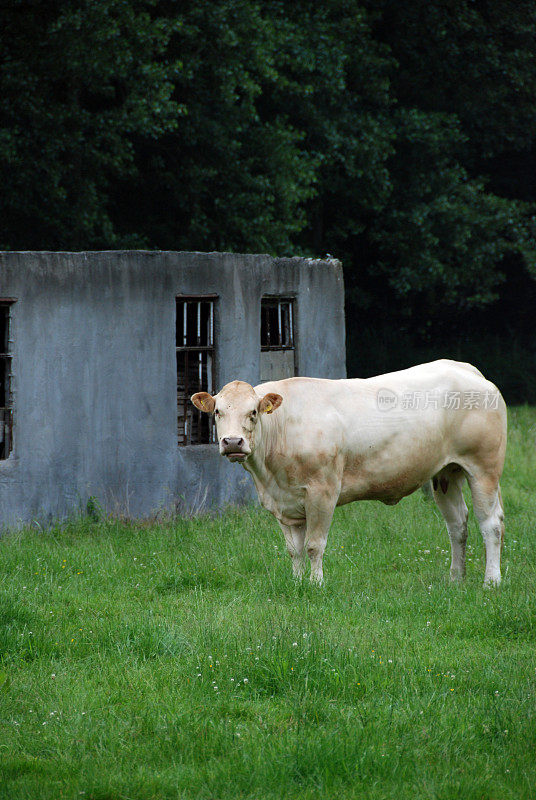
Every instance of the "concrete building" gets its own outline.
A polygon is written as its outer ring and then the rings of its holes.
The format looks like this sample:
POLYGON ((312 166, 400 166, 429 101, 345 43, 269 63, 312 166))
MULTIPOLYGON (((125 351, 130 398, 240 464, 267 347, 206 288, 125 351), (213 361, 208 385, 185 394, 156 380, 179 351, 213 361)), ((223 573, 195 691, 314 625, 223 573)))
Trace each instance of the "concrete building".
POLYGON ((248 474, 239 466, 219 458, 209 416, 199 414, 186 398, 197 390, 217 391, 234 378, 256 383, 293 374, 336 378, 345 377, 344 291, 341 265, 337 261, 273 258, 268 256, 185 252, 116 251, 80 253, 0 252, 0 526, 16 526, 35 520, 43 523, 83 511, 92 497, 106 510, 136 517, 149 516, 163 509, 194 510, 249 500, 255 496, 248 474))

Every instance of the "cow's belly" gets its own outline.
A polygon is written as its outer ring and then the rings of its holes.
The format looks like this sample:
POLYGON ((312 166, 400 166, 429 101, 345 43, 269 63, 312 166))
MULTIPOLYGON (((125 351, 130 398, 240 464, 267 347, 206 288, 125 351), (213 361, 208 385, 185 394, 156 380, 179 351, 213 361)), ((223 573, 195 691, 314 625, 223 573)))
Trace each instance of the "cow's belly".
POLYGON ((367 461, 350 459, 343 473, 339 497, 337 505, 342 505, 358 500, 378 500, 390 505, 413 493, 451 460, 438 452, 434 454, 409 454, 403 459, 388 459, 384 457, 367 461))
POLYGON ((427 478, 408 480, 400 478, 395 478, 388 481, 380 481, 382 480, 371 481, 366 484, 357 484, 352 483, 344 486, 341 490, 337 504, 338 506, 360 500, 378 500, 388 505, 393 505, 397 503, 404 497, 411 494, 419 488, 426 482, 427 478))

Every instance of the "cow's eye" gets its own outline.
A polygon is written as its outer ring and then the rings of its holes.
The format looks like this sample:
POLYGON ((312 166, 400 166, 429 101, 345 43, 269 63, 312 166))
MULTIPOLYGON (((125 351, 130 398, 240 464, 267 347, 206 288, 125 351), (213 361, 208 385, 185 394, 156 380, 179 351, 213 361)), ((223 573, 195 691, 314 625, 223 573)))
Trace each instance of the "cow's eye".
POLYGON ((217 417, 221 416, 220 415, 220 411, 216 409, 214 412, 214 415, 217 417))

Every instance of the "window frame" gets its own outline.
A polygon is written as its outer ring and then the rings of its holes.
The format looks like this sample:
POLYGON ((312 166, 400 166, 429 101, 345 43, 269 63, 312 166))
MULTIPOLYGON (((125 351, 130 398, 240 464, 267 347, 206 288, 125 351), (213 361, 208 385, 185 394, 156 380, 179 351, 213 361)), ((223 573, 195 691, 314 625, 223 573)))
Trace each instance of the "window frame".
POLYGON ((17 298, 9 297, 0 297, 0 309, 5 309, 5 341, 0 343, 0 362, 4 362, 4 405, 0 407, 0 413, 4 418, 0 420, 0 431, 3 426, 3 436, 0 445, 0 462, 7 461, 13 452, 14 426, 13 357, 12 348, 13 343, 12 332, 12 306, 17 302, 17 298))
POLYGON ((177 443, 179 447, 197 446, 215 443, 216 437, 212 416, 207 415, 195 408, 188 398, 197 391, 207 391, 211 394, 215 392, 216 328, 216 302, 220 297, 216 294, 208 293, 203 295, 199 294, 179 294, 175 296, 176 330, 176 366, 177 388, 177 443), (195 333, 195 344, 188 343, 188 303, 197 303, 197 329, 195 333), (190 385, 189 358, 192 354, 198 358, 199 379, 197 384, 190 385), (207 344, 202 343, 202 312, 201 307, 203 303, 209 303, 207 344), (181 377, 179 371, 179 358, 181 353, 185 355, 185 367, 181 377), (179 311, 182 304, 182 338, 178 334, 180 329, 179 311), (184 390, 180 392, 179 377, 183 378, 184 390), (203 375, 204 370, 208 379, 204 386, 203 375), (205 354, 206 361, 202 360, 205 354))
MULTIPOLYGON (((286 295, 278 296, 270 295, 266 295, 261 298, 261 352, 265 352, 277 350, 292 350, 296 353, 295 334, 295 297, 286 295), (263 308, 272 307, 276 306, 278 314, 278 343, 273 345, 271 341, 268 343, 263 343, 263 308), (288 320, 289 343, 282 343, 282 305, 288 305, 289 309, 288 320)), ((268 338, 271 338, 269 334, 268 338)))

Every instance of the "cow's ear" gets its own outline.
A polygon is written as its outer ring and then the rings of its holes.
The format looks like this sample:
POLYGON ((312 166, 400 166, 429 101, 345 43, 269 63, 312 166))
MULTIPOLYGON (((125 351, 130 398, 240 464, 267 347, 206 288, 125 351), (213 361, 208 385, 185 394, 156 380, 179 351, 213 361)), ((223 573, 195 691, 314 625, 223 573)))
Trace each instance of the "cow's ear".
POLYGON ((283 399, 281 395, 274 393, 267 393, 261 400, 259 406, 259 413, 266 413, 270 414, 280 406, 283 401, 283 399))
POLYGON ((213 396, 206 392, 201 392, 194 394, 191 398, 192 403, 199 409, 204 412, 212 414, 215 408, 215 400, 213 396))

